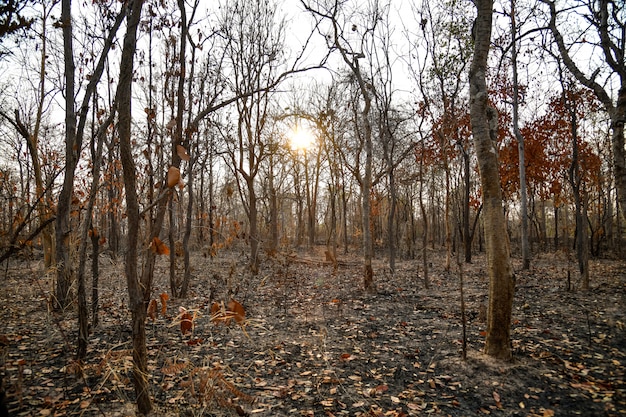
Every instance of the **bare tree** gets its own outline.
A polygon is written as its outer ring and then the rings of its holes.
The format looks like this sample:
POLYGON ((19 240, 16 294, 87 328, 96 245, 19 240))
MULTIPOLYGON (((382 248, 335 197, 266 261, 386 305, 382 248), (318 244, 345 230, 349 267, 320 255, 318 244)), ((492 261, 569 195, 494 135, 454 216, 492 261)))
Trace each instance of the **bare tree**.
POLYGON ((222 30, 229 41, 226 47, 232 73, 232 87, 236 96, 237 119, 235 121, 236 128, 232 140, 228 141, 228 150, 231 166, 236 175, 249 224, 250 268, 254 273, 258 272, 260 239, 258 228, 258 197, 256 188, 257 178, 262 161, 268 156, 270 140, 266 137, 271 91, 263 86, 275 84, 281 77, 278 69, 281 62, 285 27, 283 21, 278 21, 276 4, 268 2, 235 1, 229 4, 222 14, 222 30))
POLYGON ((58 198, 55 235, 56 241, 56 252, 55 257, 57 269, 56 298, 56 306, 61 309, 68 306, 71 300, 69 296, 73 273, 70 257, 70 212, 74 182, 75 172, 80 156, 84 131, 88 114, 89 104, 104 70, 106 60, 109 52, 113 46, 116 33, 125 17, 126 8, 122 7, 106 38, 95 68, 86 87, 81 105, 77 111, 75 106, 76 80, 74 56, 72 11, 71 0, 62 0, 61 23, 63 34, 64 53, 65 103, 65 172, 61 191, 58 198))
POLYGON ((330 50, 338 50, 341 56, 355 82, 362 103, 356 123, 355 132, 359 138, 365 153, 365 160, 363 164, 363 172, 359 170, 351 170, 360 186, 361 196, 364 264, 364 273, 363 282, 365 290, 370 291, 375 289, 372 264, 373 254, 373 247, 371 225, 371 203, 373 156, 372 125, 370 112, 372 108, 372 91, 374 87, 362 71, 360 60, 365 58, 364 50, 367 42, 373 42, 372 34, 381 18, 381 12, 377 3, 371 4, 372 9, 364 15, 364 27, 360 28, 353 23, 349 24, 350 28, 343 27, 349 22, 341 23, 340 19, 342 11, 342 3, 336 0, 328 8, 320 4, 313 5, 303 1, 304 8, 321 21, 327 21, 330 25, 330 33, 325 36, 330 50), (356 45, 352 45, 346 35, 347 29, 358 34, 356 45))
MULTIPOLYGON (((557 10, 556 3, 551 0, 542 0, 549 8, 550 15, 549 26, 564 64, 577 81, 592 91, 603 105, 610 118, 612 134, 613 165, 617 195, 622 214, 626 218, 626 152, 624 146, 624 125, 626 121, 626 61, 624 46, 626 42, 626 21, 621 3, 610 0, 587 1, 577 0, 562 10, 557 10), (571 48, 581 37, 585 46, 597 52, 596 56, 603 56, 603 61, 585 72, 576 61, 571 48), (568 42, 557 21, 563 16, 570 20, 581 19, 586 23, 578 27, 587 28, 585 32, 574 34, 574 42, 568 42), (611 91, 612 85, 618 85, 618 91, 611 91)), ((586 53, 588 57, 594 54, 586 53)))

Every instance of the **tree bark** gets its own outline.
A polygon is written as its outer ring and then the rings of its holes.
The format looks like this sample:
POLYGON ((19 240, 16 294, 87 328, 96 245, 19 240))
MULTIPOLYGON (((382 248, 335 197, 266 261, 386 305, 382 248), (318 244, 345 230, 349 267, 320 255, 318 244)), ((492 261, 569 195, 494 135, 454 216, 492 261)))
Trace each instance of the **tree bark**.
POLYGON ((478 10, 475 26, 475 50, 469 73, 470 87, 470 113, 473 138, 477 156, 483 196, 485 240, 490 281, 487 332, 484 350, 486 354, 498 359, 511 360, 510 328, 514 290, 514 281, 510 261, 510 251, 502 201, 502 194, 499 175, 496 143, 497 131, 497 112, 488 105, 488 95, 486 81, 486 73, 492 26, 493 0, 476 0, 475 4, 478 10))
POLYGON ((57 268, 56 299, 56 308, 63 309, 70 304, 70 290, 73 273, 71 267, 69 250, 70 228, 70 221, 69 217, 75 170, 78 160, 80 145, 77 141, 76 129, 77 123, 74 100, 75 94, 75 65, 73 55, 73 40, 71 10, 71 0, 62 0, 61 21, 63 22, 62 29, 63 35, 65 90, 65 173, 61 191, 58 199, 55 229, 56 249, 55 259, 57 268))
POLYGON ((137 31, 143 4, 143 0, 133 0, 128 4, 129 12, 127 23, 127 31, 124 38, 120 68, 120 77, 117 94, 118 110, 118 130, 120 146, 120 155, 122 164, 126 198, 128 233, 127 251, 125 257, 125 272, 129 296, 129 305, 132 317, 133 375, 133 380, 139 413, 146 415, 153 409, 148 378, 147 357, 145 325, 149 295, 151 286, 150 282, 139 281, 138 270, 138 239, 140 224, 140 220, 136 181, 137 173, 134 157, 132 152, 131 133, 132 112, 131 107, 133 69, 137 38, 137 31))

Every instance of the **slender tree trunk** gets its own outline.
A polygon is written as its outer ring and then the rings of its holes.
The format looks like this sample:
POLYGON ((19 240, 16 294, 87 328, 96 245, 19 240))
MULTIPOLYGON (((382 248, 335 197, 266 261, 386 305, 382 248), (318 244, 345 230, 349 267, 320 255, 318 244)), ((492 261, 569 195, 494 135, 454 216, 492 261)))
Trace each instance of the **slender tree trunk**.
MULTIPOLYGON (((430 286, 428 259, 428 231, 429 227, 428 220, 428 216, 423 199, 424 177, 423 173, 424 157, 424 151, 422 151, 420 156, 419 173, 419 189, 418 198, 423 225, 422 238, 422 260, 424 277, 423 279, 425 288, 428 289, 430 286)), ((424 145, 424 141, 422 139, 422 149, 424 145)))
POLYGON ((475 26, 475 47, 469 75, 470 85, 470 113, 473 138, 478 162, 483 195, 484 215, 484 229, 490 282, 487 333, 485 345, 485 353, 495 358, 505 360, 511 360, 510 330, 514 289, 514 281, 510 260, 510 252, 506 225, 502 203, 502 194, 498 166, 496 142, 497 136, 497 112, 488 106, 488 97, 486 81, 487 61, 490 44, 492 26, 493 0, 476 0, 475 4, 478 10, 475 26))
POLYGON ((78 254, 79 262, 77 277, 78 285, 77 296, 78 294, 78 315, 79 331, 77 347, 77 359, 81 360, 85 359, 88 345, 88 325, 89 317, 85 284, 85 272, 87 257, 86 255, 87 251, 88 238, 90 231, 92 235, 97 233, 92 221, 93 215, 93 210, 96 200, 99 185, 100 169, 102 162, 103 147, 106 131, 113 120, 115 112, 115 108, 113 108, 111 114, 100 127, 97 132, 94 140, 98 140, 95 149, 92 141, 92 183, 90 189, 88 202, 85 209, 85 215, 80 232, 80 241, 78 254))
POLYGON ((119 113, 118 128, 120 151, 125 189, 128 230, 127 234, 128 238, 127 249, 125 257, 125 272, 129 296, 129 303, 132 319, 133 377, 137 404, 139 413, 146 415, 153 409, 148 376, 145 323, 151 286, 151 282, 140 281, 138 274, 138 240, 140 224, 139 207, 136 182, 137 172, 132 147, 131 129, 132 115, 131 107, 133 70, 137 38, 137 31, 143 4, 143 0, 132 0, 129 4, 129 15, 127 21, 127 31, 124 39, 120 67, 120 77, 117 94, 118 109, 119 113))
POLYGON ((464 179, 464 191, 463 214, 463 239, 465 262, 470 264, 472 260, 472 243, 473 233, 470 229, 470 221, 469 217, 470 205, 470 177, 471 173, 470 168, 470 159, 467 151, 463 149, 464 179))
POLYGON ((446 256, 444 269, 446 271, 450 271, 452 256, 452 238, 450 214, 450 207, 451 203, 450 192, 450 171, 448 157, 448 147, 443 134, 441 134, 440 137, 441 148, 443 153, 443 161, 445 177, 445 191, 444 214, 445 238, 446 256))
POLYGON ((394 170, 392 166, 388 174, 389 184, 389 192, 390 206, 387 218, 388 238, 389 267, 392 273, 395 273, 396 253, 396 236, 394 233, 394 221, 396 217, 396 210, 397 200, 395 180, 394 170))
POLYGON ((274 157, 273 154, 270 158, 270 175, 268 179, 269 197, 270 219, 270 239, 268 251, 274 255, 278 249, 279 232, 278 221, 278 211, 277 194, 274 182, 274 157))
POLYGON ((582 179, 580 173, 578 139, 578 131, 577 127, 578 123, 576 104, 575 99, 570 101, 567 97, 568 92, 564 91, 564 98, 570 114, 570 123, 572 138, 572 159, 569 171, 569 179, 573 192, 575 208, 575 239, 576 251, 582 288, 585 291, 589 290, 589 245, 586 209, 586 202, 583 196, 582 183, 582 179))
POLYGON ((99 310, 99 243, 100 236, 98 230, 94 228, 91 236, 92 250, 92 300, 91 298, 92 327, 95 328, 98 326, 99 322, 98 310, 99 310))
POLYGON ((254 177, 248 177, 247 181, 249 204, 249 211, 250 231, 249 235, 250 247, 250 268, 253 274, 257 274, 259 271, 259 250, 258 227, 258 213, 256 192, 254 188, 254 177))
POLYGON ((511 12, 510 12, 512 36, 514 40, 511 48, 513 72, 513 128, 515 137, 518 142, 519 164, 520 188, 521 245, 522 259, 522 269, 526 270, 530 268, 530 253, 528 231, 528 211, 525 163, 524 139, 519 128, 519 91, 517 61, 517 43, 516 0, 511 0, 511 12))
POLYGON ((75 94, 75 67, 73 51, 73 26, 71 14, 71 0, 62 0, 61 16, 64 48, 65 102, 65 173, 61 191, 58 198, 55 229, 57 278, 56 289, 56 308, 64 309, 71 303, 70 291, 73 274, 70 258, 70 236, 71 230, 69 217, 74 178, 80 150, 80 143, 77 143, 77 137, 76 133, 77 119, 74 100, 75 94))
MULTIPOLYGON (((610 114, 611 118, 613 161, 617 195, 622 215, 626 220, 626 158, 624 134, 624 125, 626 122, 626 85, 620 87, 617 104, 614 110, 610 114)), ((621 81, 626 83, 626 74, 621 81)))

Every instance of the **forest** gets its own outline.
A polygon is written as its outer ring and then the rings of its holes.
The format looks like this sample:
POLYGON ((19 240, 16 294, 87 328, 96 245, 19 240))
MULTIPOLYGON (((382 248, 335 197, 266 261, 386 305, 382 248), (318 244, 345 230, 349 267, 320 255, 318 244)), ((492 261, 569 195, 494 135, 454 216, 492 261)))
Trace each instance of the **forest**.
POLYGON ((624 245, 626 226, 626 9, 619 0, 217 0, 11 0, 0 2, 0 289, 0 416, 471 416, 626 416, 626 269, 624 245))

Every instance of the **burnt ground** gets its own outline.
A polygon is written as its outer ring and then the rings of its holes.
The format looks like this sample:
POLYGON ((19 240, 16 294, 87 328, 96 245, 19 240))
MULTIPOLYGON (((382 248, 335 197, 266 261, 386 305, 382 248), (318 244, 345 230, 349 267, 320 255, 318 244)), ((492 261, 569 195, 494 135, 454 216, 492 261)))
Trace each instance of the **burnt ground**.
MULTIPOLYGON (((458 267, 444 272, 442 254, 432 253, 431 286, 426 290, 417 271, 419 262, 400 262, 393 276, 381 261, 375 264, 376 293, 367 293, 361 290, 361 268, 356 258, 346 260, 335 273, 319 254, 306 253, 294 258, 268 259, 257 276, 251 276, 236 254, 212 259, 193 257, 194 278, 189 299, 169 301, 166 315, 146 323, 150 376, 156 416, 476 416, 626 416, 626 262, 613 260, 594 260, 591 264, 591 291, 568 291, 568 270, 574 276, 575 265, 562 253, 541 254, 533 259, 531 271, 521 271, 515 262, 517 282, 512 325, 513 362, 500 363, 482 354, 485 326, 483 310, 488 287, 484 256, 479 255, 463 270, 467 315, 467 360, 461 359, 462 341, 458 267), (247 309, 244 324, 217 325, 211 322, 211 301, 228 300, 230 294, 247 309), (185 307, 195 319, 192 335, 181 335, 179 307, 185 307)), ((130 324, 122 262, 114 262, 102 255, 100 326, 91 331, 88 361, 81 367, 72 360, 76 336, 75 312, 53 313, 46 298, 52 289, 52 277, 43 273, 40 262, 14 262, 2 273, 0 295, 0 369, 7 392, 11 416, 135 416, 131 378, 130 324)), ((157 263, 154 297, 168 290, 168 266, 164 258, 157 263)))

